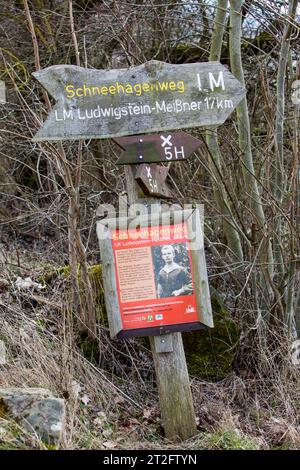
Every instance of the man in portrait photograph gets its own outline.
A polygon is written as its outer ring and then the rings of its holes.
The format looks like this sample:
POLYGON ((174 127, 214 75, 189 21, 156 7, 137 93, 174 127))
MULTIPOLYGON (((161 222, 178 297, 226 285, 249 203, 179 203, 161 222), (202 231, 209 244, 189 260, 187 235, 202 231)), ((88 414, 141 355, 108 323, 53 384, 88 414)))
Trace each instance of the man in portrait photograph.
POLYGON ((173 245, 165 245, 161 247, 161 256, 165 264, 160 270, 157 277, 157 294, 159 298, 170 297, 175 297, 183 295, 189 295, 193 294, 193 289, 191 276, 187 269, 174 261, 175 255, 175 251, 173 245))

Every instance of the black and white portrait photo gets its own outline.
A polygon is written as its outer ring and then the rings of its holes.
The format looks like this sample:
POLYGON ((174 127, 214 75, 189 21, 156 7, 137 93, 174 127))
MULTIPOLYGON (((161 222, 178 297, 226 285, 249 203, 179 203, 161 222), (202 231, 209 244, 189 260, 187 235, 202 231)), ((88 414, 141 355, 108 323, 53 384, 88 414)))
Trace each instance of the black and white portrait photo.
POLYGON ((179 243, 177 244, 171 244, 152 246, 152 253, 155 276, 157 296, 159 298, 176 297, 184 295, 189 295, 193 294, 193 289, 190 264, 188 249, 186 243, 179 243))

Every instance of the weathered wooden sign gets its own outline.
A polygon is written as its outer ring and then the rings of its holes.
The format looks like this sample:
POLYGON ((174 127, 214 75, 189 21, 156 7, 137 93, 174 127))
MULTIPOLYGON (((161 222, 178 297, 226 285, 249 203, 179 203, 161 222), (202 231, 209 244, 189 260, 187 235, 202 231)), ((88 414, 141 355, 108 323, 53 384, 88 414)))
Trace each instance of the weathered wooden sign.
POLYGON ((135 178, 141 188, 146 195, 164 198, 168 198, 172 197, 171 191, 169 189, 165 181, 168 173, 169 168, 153 164, 144 164, 137 167, 135 178))
POLYGON ((187 331, 207 327, 213 327, 213 323, 201 225, 198 212, 194 209, 185 211, 175 211, 171 214, 161 213, 144 217, 138 217, 136 221, 132 218, 104 219, 97 223, 97 232, 101 251, 105 299, 111 336, 121 338, 135 336, 163 335, 177 331, 187 331))
POLYGON ((121 155, 116 164, 135 164, 147 162, 159 162, 184 160, 190 157, 200 145, 205 145, 201 141, 184 132, 180 131, 181 132, 158 134, 128 136, 115 138, 113 139, 119 146, 125 150, 121 155))
POLYGON ((56 104, 40 130, 34 137, 34 141, 102 138, 106 138, 175 129, 219 125, 223 123, 245 95, 245 90, 241 83, 231 74, 227 68, 218 62, 213 62, 173 65, 158 61, 151 61, 142 65, 128 69, 105 70, 87 69, 70 65, 55 65, 34 73, 34 77, 38 80, 55 100, 56 104))

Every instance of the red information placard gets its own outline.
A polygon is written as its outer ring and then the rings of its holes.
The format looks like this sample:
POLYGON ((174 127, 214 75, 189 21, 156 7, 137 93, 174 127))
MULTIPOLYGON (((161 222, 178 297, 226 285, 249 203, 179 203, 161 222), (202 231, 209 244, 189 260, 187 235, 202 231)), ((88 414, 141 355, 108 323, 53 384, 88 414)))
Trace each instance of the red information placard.
POLYGON ((115 259, 117 288, 123 330, 130 330, 199 322, 197 308, 190 248, 186 223, 149 227, 144 227, 139 229, 111 230, 112 245, 115 259))

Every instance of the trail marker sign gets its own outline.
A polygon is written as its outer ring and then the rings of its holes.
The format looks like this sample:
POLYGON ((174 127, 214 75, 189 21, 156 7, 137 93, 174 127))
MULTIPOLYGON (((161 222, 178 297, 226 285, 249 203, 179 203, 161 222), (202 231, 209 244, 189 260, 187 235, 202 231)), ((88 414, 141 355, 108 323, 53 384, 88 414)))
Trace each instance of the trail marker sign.
POLYGON ((71 65, 57 65, 32 73, 56 101, 54 108, 47 118, 43 126, 34 137, 34 141, 68 140, 117 137, 184 128, 215 126, 222 124, 234 109, 245 96, 245 90, 241 83, 233 76, 225 66, 218 62, 212 62, 174 65, 158 61, 151 61, 142 65, 128 69, 104 70, 88 69, 71 65))
POLYGON ((204 146, 203 142, 182 131, 173 133, 165 133, 145 135, 140 135, 120 137, 112 139, 124 150, 116 164, 132 164, 176 161, 188 159, 202 144, 204 146))
POLYGON ((168 168, 160 165, 152 164, 146 164, 142 165, 139 165, 136 170, 135 179, 146 195, 155 197, 166 198, 172 198, 172 195, 165 181, 168 173, 168 168))

